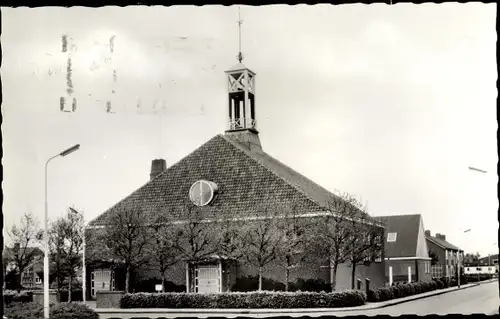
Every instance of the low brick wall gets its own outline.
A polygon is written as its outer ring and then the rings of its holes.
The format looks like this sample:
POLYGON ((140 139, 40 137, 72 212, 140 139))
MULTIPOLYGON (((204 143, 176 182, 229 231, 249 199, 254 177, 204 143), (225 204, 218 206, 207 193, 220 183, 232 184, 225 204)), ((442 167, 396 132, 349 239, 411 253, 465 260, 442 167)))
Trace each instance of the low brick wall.
POLYGON ((96 294, 96 308, 120 308, 120 299, 121 297, 124 293, 124 291, 97 291, 96 294))
MULTIPOLYGON (((43 306, 44 304, 44 291, 33 291, 33 302, 43 306)), ((53 303, 56 304, 60 302, 60 299, 57 293, 57 291, 53 290, 49 290, 49 303, 53 303)))

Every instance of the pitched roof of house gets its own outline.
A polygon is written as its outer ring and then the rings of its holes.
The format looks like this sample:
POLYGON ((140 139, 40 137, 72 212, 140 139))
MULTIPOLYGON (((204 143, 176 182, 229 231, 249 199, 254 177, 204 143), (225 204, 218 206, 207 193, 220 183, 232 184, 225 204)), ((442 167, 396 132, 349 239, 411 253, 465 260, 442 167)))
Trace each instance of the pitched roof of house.
POLYGON ((448 249, 460 251, 464 251, 463 250, 445 240, 432 236, 426 235, 426 239, 430 241, 443 248, 448 249))
MULTIPOLYGON (((34 253, 36 257, 36 255, 43 255, 43 252, 40 248, 36 247, 26 247, 25 254, 25 255, 27 254, 34 253)), ((3 251, 4 254, 7 254, 14 253, 14 248, 12 247, 5 247, 3 251)), ((20 248, 20 251, 24 250, 22 249, 24 248, 20 248)))
POLYGON ((491 261, 492 263, 494 259, 497 259, 498 261, 499 254, 496 254, 492 255, 481 257, 478 259, 479 263, 483 264, 484 263, 489 263, 491 261))
POLYGON ((417 253, 417 248, 420 226, 422 216, 419 214, 415 214, 411 215, 380 216, 375 217, 375 219, 385 223, 387 233, 397 233, 395 242, 387 242, 387 238, 385 241, 386 255, 387 258, 406 257, 415 257, 417 253))
POLYGON ((189 190, 193 183, 202 179, 214 182, 218 187, 217 195, 211 204, 202 208, 206 218, 212 218, 223 212, 230 212, 238 217, 257 216, 268 208, 274 209, 293 203, 299 213, 310 213, 324 211, 328 202, 338 197, 322 187, 264 152, 251 152, 227 136, 219 134, 208 141, 128 196, 89 223, 92 226, 105 224, 108 214, 114 210, 129 209, 141 209, 150 218, 161 211, 166 212, 171 218, 180 219, 188 198, 189 190))

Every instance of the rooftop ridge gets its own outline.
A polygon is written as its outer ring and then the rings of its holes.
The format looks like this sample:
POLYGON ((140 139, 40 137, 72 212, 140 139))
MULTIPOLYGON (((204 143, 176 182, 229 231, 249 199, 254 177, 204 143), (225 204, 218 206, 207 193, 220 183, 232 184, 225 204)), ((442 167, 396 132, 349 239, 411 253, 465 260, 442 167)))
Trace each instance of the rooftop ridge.
MULTIPOLYGON (((316 200, 313 199, 305 192, 296 185, 282 176, 278 174, 272 170, 267 167, 266 165, 262 164, 263 161, 258 159, 254 157, 252 152, 245 149, 229 138, 225 137, 227 136, 222 136, 226 142, 230 143, 233 146, 238 150, 246 155, 266 170, 286 183, 291 186, 296 190, 300 192, 303 195, 309 200, 319 206, 323 208, 324 208, 323 205, 319 204, 316 200)), ((263 153, 272 158, 272 156, 271 156, 262 150, 263 153)))

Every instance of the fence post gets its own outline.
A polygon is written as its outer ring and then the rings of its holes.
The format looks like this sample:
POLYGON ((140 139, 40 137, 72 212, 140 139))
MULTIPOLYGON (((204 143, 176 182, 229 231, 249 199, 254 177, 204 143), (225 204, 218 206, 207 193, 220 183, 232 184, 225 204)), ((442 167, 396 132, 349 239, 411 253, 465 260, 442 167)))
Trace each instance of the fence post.
POLYGON ((411 283, 411 266, 408 266, 408 283, 411 283))

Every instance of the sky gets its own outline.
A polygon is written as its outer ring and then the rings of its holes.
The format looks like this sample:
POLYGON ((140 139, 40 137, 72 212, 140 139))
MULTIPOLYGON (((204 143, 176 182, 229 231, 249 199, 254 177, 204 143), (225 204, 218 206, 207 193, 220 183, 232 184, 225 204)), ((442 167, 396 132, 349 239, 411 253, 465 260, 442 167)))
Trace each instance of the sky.
MULTIPOLYGON (((243 63, 256 73, 256 113, 262 146, 266 152, 328 189, 351 193, 364 202, 372 216, 422 214, 426 230, 446 235, 447 240, 468 252, 479 252, 482 256, 499 251, 496 247, 498 227, 496 112, 496 3, 427 3, 420 5, 407 4, 260 6, 241 6, 243 63), (485 170, 486 174, 468 170, 469 165, 485 170)), ((78 151, 50 162, 48 174, 49 219, 56 219, 72 206, 84 212, 86 221, 90 221, 148 181, 152 159, 163 158, 172 165, 217 134, 228 129, 227 84, 224 72, 238 62, 238 7, 210 6, 130 6, 93 8, 78 7, 2 8, 2 37, 3 62, 1 69, 3 97, 2 114, 4 227, 10 228, 24 212, 32 212, 42 224, 44 211, 44 166, 47 159, 77 143, 82 146, 78 151), (77 102, 75 112, 61 112, 60 97, 68 101, 65 110, 70 110, 73 96, 77 102), (67 35, 67 52, 62 52, 62 35, 67 35), (66 70, 69 55, 71 59, 70 76, 66 70), (73 91, 70 96, 67 91, 69 78, 73 91)))

